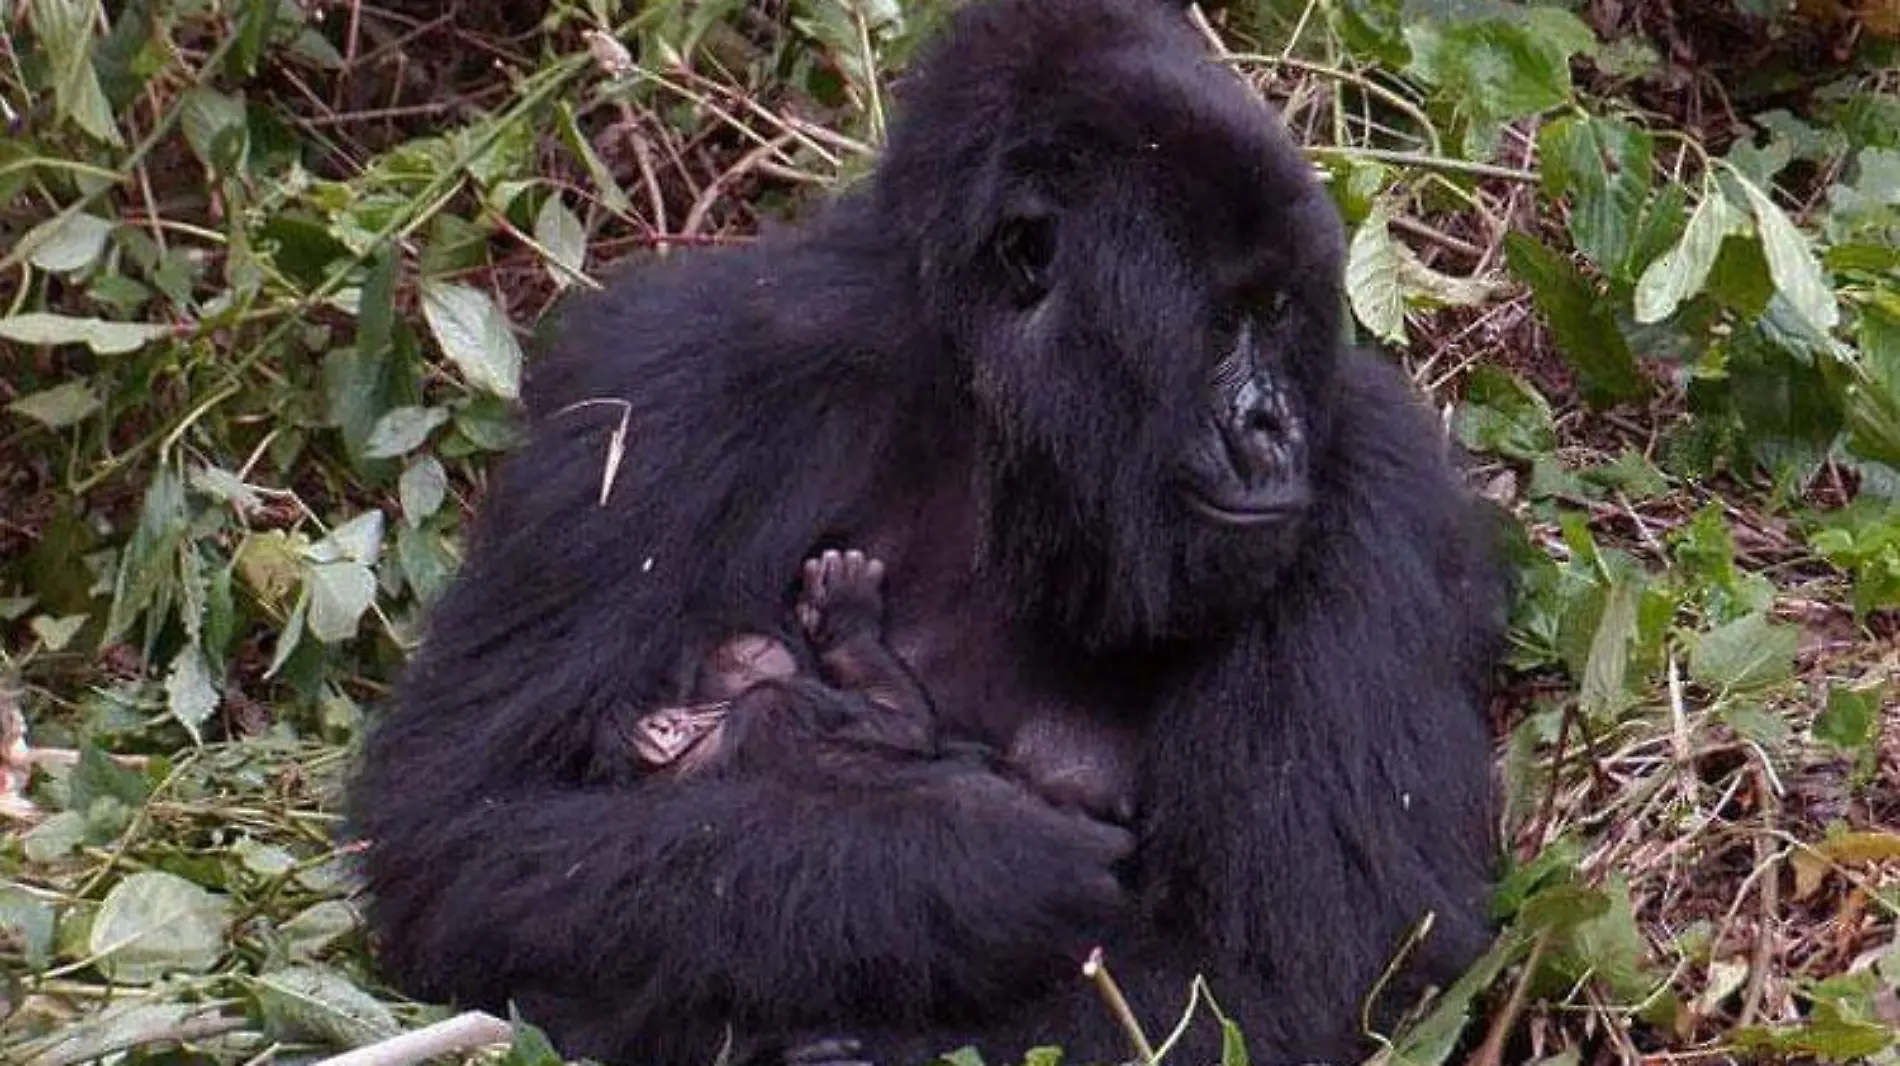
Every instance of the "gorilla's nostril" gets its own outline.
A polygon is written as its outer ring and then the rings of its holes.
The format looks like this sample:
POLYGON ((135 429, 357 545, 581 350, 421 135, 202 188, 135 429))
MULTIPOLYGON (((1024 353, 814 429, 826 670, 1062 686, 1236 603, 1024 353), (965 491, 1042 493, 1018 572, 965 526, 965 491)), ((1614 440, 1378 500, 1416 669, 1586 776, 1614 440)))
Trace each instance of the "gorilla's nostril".
POLYGON ((1243 427, 1248 433, 1272 436, 1277 434, 1283 429, 1281 420, 1276 414, 1266 409, 1257 408, 1244 415, 1243 427))

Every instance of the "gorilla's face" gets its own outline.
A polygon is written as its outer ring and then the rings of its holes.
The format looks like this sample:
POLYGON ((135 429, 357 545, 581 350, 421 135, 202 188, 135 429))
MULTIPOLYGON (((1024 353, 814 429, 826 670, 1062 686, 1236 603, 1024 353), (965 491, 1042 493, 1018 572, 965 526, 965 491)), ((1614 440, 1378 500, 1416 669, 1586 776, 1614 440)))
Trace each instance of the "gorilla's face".
MULTIPOLYGON (((1297 551, 1316 484, 1323 483, 1330 423, 1326 394, 1339 349, 1343 240, 1338 215, 1270 109, 1191 41, 1160 51, 1149 36, 1079 90, 1059 59, 1026 68, 1027 83, 1000 91, 993 119, 966 130, 897 129, 881 178, 894 215, 918 236, 923 299, 966 375, 979 433, 989 559, 1001 562, 1027 597, 1060 594, 1049 614, 1105 640, 1193 631, 1214 614, 1249 609, 1272 592, 1271 575, 1297 551), (934 202, 918 202, 925 183, 957 192, 934 202)), ((959 109, 982 111, 991 88, 945 77, 922 85, 922 94, 956 95, 959 109)))

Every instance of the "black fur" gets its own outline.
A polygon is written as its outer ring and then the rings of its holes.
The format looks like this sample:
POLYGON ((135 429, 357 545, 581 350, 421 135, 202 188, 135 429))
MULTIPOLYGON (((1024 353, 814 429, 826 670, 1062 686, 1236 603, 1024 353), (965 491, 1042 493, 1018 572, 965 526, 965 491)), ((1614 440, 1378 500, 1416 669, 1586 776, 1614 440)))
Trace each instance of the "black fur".
POLYGON ((1075 966, 1099 942, 1151 1031, 1166 1031, 1201 972, 1263 1062, 1354 1054, 1359 1004, 1415 922, 1437 916, 1399 991, 1448 979, 1484 945, 1491 856, 1488 744, 1479 705, 1501 626, 1501 579, 1484 518, 1457 486, 1436 428, 1395 371, 1339 344, 1342 238, 1336 214, 1269 112, 1154 0, 1001 0, 965 10, 911 80, 881 169, 799 232, 633 274, 573 307, 527 382, 528 444, 504 464, 474 528, 468 555, 390 709, 371 736, 351 805, 372 892, 370 917, 388 974, 414 994, 497 1008, 511 998, 570 1052, 663 1066, 710 1063, 728 1036, 742 1058, 826 1037, 858 1038, 878 1061, 906 1061, 975 1041, 995 1064, 1051 1041, 1095 1060, 1127 1053, 1116 1027, 1075 966), (1136 736, 1137 849, 988 773, 871 772, 825 787, 792 778, 637 779, 603 741, 617 712, 665 703, 682 666, 734 631, 793 635, 790 607, 802 559, 844 543, 888 561, 889 638, 929 688, 947 734, 1004 748, 1023 722, 1054 710, 1136 736), (1285 298, 1285 311, 1259 315, 1262 370, 1287 382, 1308 434, 1311 507, 1286 521, 1246 529, 1212 524, 1185 508, 1175 488, 1177 458, 1205 433, 1207 380, 1229 332, 1225 315, 1285 298), (626 454, 605 507, 596 499, 617 405, 574 405, 608 397, 633 405, 626 454), (1053 247, 999 252, 999 231, 1051 218, 1053 247))

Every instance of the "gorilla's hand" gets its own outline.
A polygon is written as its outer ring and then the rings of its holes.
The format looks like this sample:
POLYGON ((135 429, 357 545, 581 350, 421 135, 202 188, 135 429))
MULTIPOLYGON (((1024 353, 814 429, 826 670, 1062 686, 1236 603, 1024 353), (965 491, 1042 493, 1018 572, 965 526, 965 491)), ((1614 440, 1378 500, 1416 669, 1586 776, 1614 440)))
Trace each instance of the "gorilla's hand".
MULTIPOLYGON (((1136 840, 1128 830, 1074 810, 1056 807, 1016 781, 985 769, 962 768, 943 774, 934 784, 940 796, 966 816, 960 820, 985 837, 981 854, 994 864, 1011 892, 1052 915, 1065 915, 1091 925, 1114 920, 1126 905, 1126 897, 1114 867, 1133 852, 1136 840)), ((973 876, 987 876, 973 869, 973 876)))

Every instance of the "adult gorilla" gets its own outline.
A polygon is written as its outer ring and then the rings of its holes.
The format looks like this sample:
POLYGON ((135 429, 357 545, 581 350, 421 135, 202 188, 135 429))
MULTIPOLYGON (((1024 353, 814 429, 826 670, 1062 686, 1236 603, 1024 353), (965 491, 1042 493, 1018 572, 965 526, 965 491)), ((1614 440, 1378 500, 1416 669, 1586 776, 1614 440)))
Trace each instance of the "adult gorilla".
POLYGON ((1003 0, 964 10, 912 79, 880 170, 802 231, 630 277, 570 308, 558 342, 533 365, 526 400, 531 439, 500 471, 465 560, 388 715, 371 736, 354 798, 384 965, 413 993, 494 1007, 512 1000, 571 1052, 668 1066, 709 1063, 729 1036, 739 1056, 777 1057, 829 1038, 860 1039, 865 1059, 901 1061, 975 1041, 994 1063, 1047 1041, 1099 1059, 1126 1047, 1074 967, 1099 942, 1148 1025, 1172 1022, 1198 972, 1247 1033, 1257 1061, 1353 1053, 1360 1001, 1421 918, 1436 918, 1398 990, 1448 978, 1487 941, 1489 748, 1479 706, 1502 617, 1499 573, 1480 512, 1457 488, 1438 432, 1396 372, 1341 345, 1341 224, 1271 111, 1205 53, 1177 10, 1154 0, 1003 0), (948 762, 855 762, 835 775, 637 776, 611 722, 680 697, 694 666, 733 632, 773 634, 802 649, 790 607, 804 558, 833 546, 863 547, 888 563, 889 638, 931 692, 947 736, 993 744, 1032 780, 1073 760, 1124 766, 1134 798, 1133 838, 1052 806, 1010 778, 948 762), (626 455, 601 503, 604 456, 624 407, 631 410, 626 455))

